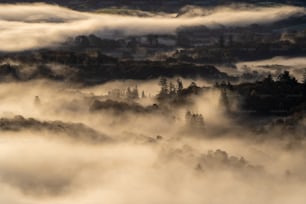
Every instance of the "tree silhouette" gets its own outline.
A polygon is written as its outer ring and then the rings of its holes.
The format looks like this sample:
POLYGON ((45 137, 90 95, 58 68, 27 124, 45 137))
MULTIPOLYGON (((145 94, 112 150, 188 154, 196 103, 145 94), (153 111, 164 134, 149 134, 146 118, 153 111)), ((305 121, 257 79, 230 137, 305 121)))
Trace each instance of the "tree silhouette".
POLYGON ((144 91, 142 91, 142 96, 140 97, 145 98, 146 98, 146 96, 144 91))
POLYGON ((182 80, 178 78, 177 81, 177 91, 179 95, 181 93, 183 89, 183 85, 182 80))
POLYGON ((283 73, 278 76, 278 81, 281 82, 285 83, 289 85, 293 84, 297 84, 297 79, 296 81, 295 77, 291 77, 289 71, 284 71, 283 73))
POLYGON ((160 94, 159 92, 159 97, 163 97, 162 98, 167 96, 169 92, 169 89, 168 82, 167 78, 163 77, 161 77, 159 83, 159 84, 161 87, 160 94))

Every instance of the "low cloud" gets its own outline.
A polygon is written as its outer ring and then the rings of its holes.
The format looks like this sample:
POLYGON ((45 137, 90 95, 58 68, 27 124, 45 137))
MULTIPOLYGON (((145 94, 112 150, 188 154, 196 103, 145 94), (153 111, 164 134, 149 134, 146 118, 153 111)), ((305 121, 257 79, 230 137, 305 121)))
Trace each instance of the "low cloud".
POLYGON ((18 51, 55 46, 71 37, 84 34, 94 33, 100 36, 108 38, 114 37, 114 32, 124 35, 138 35, 152 33, 160 33, 165 34, 174 33, 176 29, 182 26, 193 26, 204 25, 210 27, 218 26, 222 25, 227 26, 245 26, 256 23, 261 24, 271 23, 294 15, 305 14, 305 8, 289 6, 282 6, 251 8, 244 7, 226 8, 220 7, 213 10, 206 15, 173 17, 173 15, 167 15, 143 18, 142 17, 101 14, 74 11, 60 6, 37 3, 35 4, 20 4, 16 5, 4 4, 0 4, 0 30, 1 28, 0 41, 1 44, 0 51, 18 51))
POLYGON ((276 57, 269 59, 264 60, 252 61, 240 62, 236 64, 237 68, 236 72, 243 73, 248 73, 252 74, 256 73, 256 76, 266 77, 269 73, 276 78, 279 74, 286 70, 290 72, 295 78, 301 82, 304 80, 304 75, 306 71, 306 58, 304 57, 284 57, 278 56, 280 57, 276 57))

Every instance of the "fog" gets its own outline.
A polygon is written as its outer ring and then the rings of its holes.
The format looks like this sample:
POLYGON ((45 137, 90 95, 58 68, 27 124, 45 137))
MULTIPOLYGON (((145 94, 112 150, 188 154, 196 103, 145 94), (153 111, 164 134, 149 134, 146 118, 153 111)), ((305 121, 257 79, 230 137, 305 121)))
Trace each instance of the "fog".
POLYGON ((259 73, 259 76, 267 76, 269 73, 276 78, 279 74, 285 70, 289 71, 298 81, 302 82, 304 78, 304 75, 306 71, 306 58, 302 57, 284 57, 278 56, 280 57, 275 57, 270 59, 254 61, 240 62, 236 64, 237 68, 238 69, 234 71, 234 74, 240 73, 244 73, 248 72, 250 73, 254 72, 259 73))
POLYGON ((266 24, 297 15, 305 14, 305 8, 290 6, 252 7, 251 8, 238 6, 229 8, 219 7, 211 10, 203 15, 183 15, 175 18, 173 14, 160 15, 145 18, 132 16, 126 16, 80 12, 54 5, 38 3, 35 4, 0 4, 0 30, 1 28, 0 41, 1 44, 0 51, 18 51, 56 46, 71 37, 84 34, 89 34, 94 33, 102 37, 109 38, 115 37, 114 34, 122 36, 131 35, 139 35, 151 33, 166 34, 174 33, 177 28, 184 26, 191 26, 204 25, 208 27, 225 26, 247 26, 255 23, 260 24, 266 24))
MULTIPOLYGON (((173 107, 160 104, 158 109, 145 112, 133 112, 133 106, 122 111, 116 111, 116 106, 105 109, 89 109, 95 100, 103 101, 108 99, 105 93, 114 88, 124 89, 130 86, 138 85, 138 89, 152 96, 133 101, 143 106, 158 103, 154 97, 158 93, 157 80, 147 81, 116 81, 93 87, 79 87, 62 83, 39 80, 30 82, 16 83, 10 82, 0 84, 0 132, 0 203, 17 204, 36 204, 45 203, 59 204, 78 203, 95 204, 103 202, 112 204, 135 203, 183 203, 206 204, 238 203, 301 204, 305 203, 306 184, 305 143, 305 136, 287 132, 280 138, 277 130, 272 128, 265 132, 258 134, 253 129, 241 122, 236 121, 226 114, 220 99, 220 94, 217 90, 209 89, 202 95, 191 97, 188 105, 173 107), (186 121, 185 114, 187 110, 204 115, 205 128, 190 127, 186 121)), ((302 121, 298 128, 305 128, 306 123, 302 121)), ((203 81, 197 81, 198 85, 209 85, 203 81)), ((190 81, 184 79, 184 87, 188 86, 190 81)))

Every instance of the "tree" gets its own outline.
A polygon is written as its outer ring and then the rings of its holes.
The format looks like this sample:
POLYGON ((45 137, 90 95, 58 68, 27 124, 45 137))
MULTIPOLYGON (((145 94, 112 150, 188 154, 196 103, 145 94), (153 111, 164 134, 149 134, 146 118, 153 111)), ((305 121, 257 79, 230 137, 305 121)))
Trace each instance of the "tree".
POLYGON ((129 99, 133 99, 131 100, 136 99, 140 98, 139 97, 139 93, 137 85, 132 89, 129 87, 127 89, 126 94, 126 98, 129 99))
POLYGON ((192 115, 190 111, 187 111, 185 115, 185 120, 189 122, 191 119, 192 115))
POLYGON ((132 98, 134 99, 138 99, 139 97, 139 95, 138 86, 136 85, 132 92, 132 98))
POLYGON ((169 88, 167 79, 165 77, 161 77, 160 81, 159 82, 160 87, 161 85, 161 90, 159 95, 162 96, 166 96, 169 92, 169 88))
POLYGON ((39 105, 41 104, 41 101, 39 96, 35 96, 34 103, 34 104, 38 106, 39 105))
POLYGON ((197 87, 196 81, 195 83, 194 81, 192 82, 190 82, 192 83, 188 86, 192 88, 193 87, 197 87))
POLYGON ((233 90, 234 87, 233 86, 230 82, 231 81, 227 81, 227 87, 229 90, 233 90))
POLYGON ((183 89, 183 85, 182 80, 178 78, 177 81, 177 92, 180 93, 181 93, 183 89))
POLYGON ((274 82, 271 74, 270 74, 262 81, 265 83, 269 84, 274 82))
POLYGON ((230 111, 230 102, 228 96, 227 91, 228 90, 225 89, 221 90, 221 102, 224 106, 226 111, 230 111))
POLYGON ((281 82, 283 82, 289 84, 295 84, 297 83, 297 79, 296 81, 295 77, 291 77, 289 71, 284 71, 283 73, 278 76, 278 80, 281 82))
POLYGON ((202 114, 191 113, 190 111, 187 111, 185 115, 185 119, 187 124, 192 127, 197 128, 203 128, 205 125, 204 118, 202 114))
POLYGON ((132 97, 132 92, 130 88, 131 87, 128 87, 126 93, 126 97, 129 99, 133 98, 132 97))
POLYGON ((284 71, 283 73, 278 76, 278 80, 283 82, 287 82, 288 81, 291 79, 289 71, 284 71))
POLYGON ((142 96, 140 97, 145 98, 146 98, 146 96, 144 91, 142 91, 142 96))

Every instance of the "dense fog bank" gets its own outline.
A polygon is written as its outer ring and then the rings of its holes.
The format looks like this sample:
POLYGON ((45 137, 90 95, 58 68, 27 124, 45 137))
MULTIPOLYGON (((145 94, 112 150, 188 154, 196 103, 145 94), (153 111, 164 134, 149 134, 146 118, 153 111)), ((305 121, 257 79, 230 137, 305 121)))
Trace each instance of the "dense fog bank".
MULTIPOLYGON (((5 83, 0 85, 1 110, 0 129, 0 175, 1 203, 27 204, 46 203, 98 203, 103 200, 109 203, 224 203, 304 203, 305 187, 305 139, 303 135, 305 128, 305 120, 301 120, 297 127, 303 132, 295 133, 289 131, 280 140, 278 127, 259 132, 247 125, 248 121, 243 122, 234 120, 226 113, 224 106, 220 101, 221 93, 217 90, 209 89, 201 95, 191 96, 189 105, 171 106, 164 105, 154 97, 159 91, 157 80, 145 82, 134 81, 114 82, 100 86, 83 88, 45 81, 35 81, 23 83, 5 83), (116 88, 124 89, 137 86, 139 91, 143 90, 146 96, 132 101, 115 98, 110 91, 116 88), (186 115, 187 111, 204 116, 205 126, 192 125, 186 115), (108 104, 93 110, 92 105, 97 101, 104 102, 108 100, 127 105, 117 111, 118 105, 113 106, 108 104), (144 113, 134 110, 135 106, 145 108, 151 106, 155 107, 144 113)), ((185 87, 191 81, 183 81, 185 87)), ((207 85, 204 81, 197 84, 207 85)))

